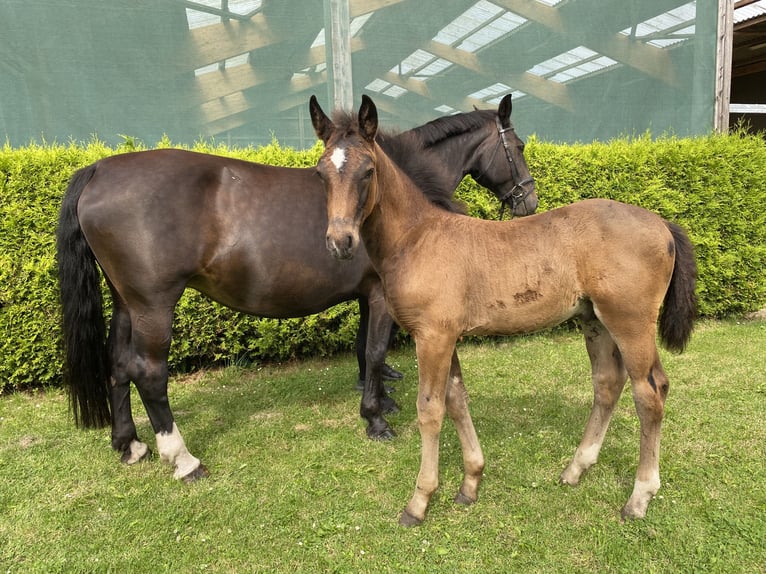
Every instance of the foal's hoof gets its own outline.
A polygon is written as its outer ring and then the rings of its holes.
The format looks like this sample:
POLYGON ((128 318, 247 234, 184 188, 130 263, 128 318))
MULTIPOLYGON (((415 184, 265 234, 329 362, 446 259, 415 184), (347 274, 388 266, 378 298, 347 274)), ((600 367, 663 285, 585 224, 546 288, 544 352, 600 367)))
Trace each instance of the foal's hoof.
POLYGON ((406 527, 418 526, 422 524, 423 520, 416 517, 411 514, 405 509, 402 513, 399 519, 399 525, 406 527))
POLYGON ((467 506, 472 504, 476 502, 476 500, 469 497, 462 493, 460 490, 455 497, 454 502, 458 504, 467 506))
POLYGON ((184 483, 192 483, 200 479, 204 478, 209 477, 210 474, 207 468, 201 463, 198 467, 182 478, 184 483))
POLYGON ((389 365, 384 363, 382 367, 381 373, 383 378, 387 380, 399 380, 403 379, 403 374, 393 368, 389 365))

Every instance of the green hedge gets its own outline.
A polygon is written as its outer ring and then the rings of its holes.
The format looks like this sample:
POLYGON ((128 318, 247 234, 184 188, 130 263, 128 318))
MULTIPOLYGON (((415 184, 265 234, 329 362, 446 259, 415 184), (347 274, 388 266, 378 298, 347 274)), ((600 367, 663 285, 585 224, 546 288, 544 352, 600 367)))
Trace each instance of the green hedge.
MULTIPOLYGON (((557 145, 530 139, 526 153, 531 172, 536 177, 541 211, 589 197, 607 197, 644 206, 686 227, 697 250, 700 275, 698 290, 701 315, 715 317, 740 314, 766 305, 766 215, 766 146, 761 138, 739 133, 690 139, 664 138, 653 141, 648 137, 613 141, 607 144, 557 145)), ((54 233, 60 201, 72 171, 106 156, 139 148, 127 138, 125 144, 114 150, 95 140, 87 145, 31 145, 17 150, 5 145, 0 154, 0 391, 60 383, 61 369, 59 318, 55 270, 54 233)), ((356 303, 346 303, 305 319, 273 320, 246 316, 213 303, 196 293, 188 290, 177 308, 170 365, 176 370, 240 361, 279 360, 351 349, 358 320, 356 303)), ((232 149, 200 143, 191 149, 259 162, 297 167, 315 165, 321 147, 303 152, 281 147, 275 142, 262 148, 232 149)), ((499 204, 489 193, 466 178, 458 190, 458 197, 468 204, 471 215, 496 218, 499 204)), ((155 147, 170 147, 170 142, 162 141, 155 147)))

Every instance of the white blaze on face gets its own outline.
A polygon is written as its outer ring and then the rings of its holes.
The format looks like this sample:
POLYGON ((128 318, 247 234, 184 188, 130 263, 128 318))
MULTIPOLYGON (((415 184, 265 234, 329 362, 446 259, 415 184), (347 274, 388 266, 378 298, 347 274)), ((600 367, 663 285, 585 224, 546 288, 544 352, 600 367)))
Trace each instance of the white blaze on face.
POLYGON ((341 148, 335 148, 330 158, 336 169, 340 172, 345 164, 346 158, 345 149, 341 148))

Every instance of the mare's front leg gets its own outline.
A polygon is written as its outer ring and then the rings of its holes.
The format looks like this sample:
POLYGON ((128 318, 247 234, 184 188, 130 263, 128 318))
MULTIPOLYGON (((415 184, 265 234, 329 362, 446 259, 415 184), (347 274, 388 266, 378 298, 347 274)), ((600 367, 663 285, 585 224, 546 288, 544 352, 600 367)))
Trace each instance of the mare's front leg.
POLYGON ((135 314, 139 319, 133 322, 133 338, 134 360, 132 377, 135 383, 156 435, 157 447, 161 460, 175 466, 174 478, 190 481, 209 475, 207 469, 189 452, 174 420, 170 407, 167 393, 168 379, 168 366, 167 361, 171 335, 172 307, 170 311, 147 311, 135 314))
POLYGON ((369 438, 376 440, 388 440, 394 437, 395 433, 383 416, 383 412, 398 412, 399 408, 395 401, 386 393, 382 378, 382 371, 388 347, 390 334, 393 324, 393 320, 388 313, 382 291, 382 285, 378 285, 373 291, 368 299, 370 314, 367 334, 366 355, 366 374, 363 393, 360 406, 360 414, 368 423, 366 431, 369 438))
POLYGON ((484 459, 477 435, 468 408, 468 396, 464 383, 456 349, 453 354, 446 395, 446 402, 447 412, 455 425, 461 446, 464 468, 464 478, 455 500, 458 504, 470 504, 478 500, 478 490, 483 475, 484 459))
POLYGON ((421 463, 414 494, 399 519, 400 525, 411 526, 420 524, 424 520, 428 504, 438 485, 439 441, 441 428, 446 408, 446 389, 455 342, 455 338, 439 333, 430 336, 416 337, 416 350, 419 368, 419 378, 417 404, 418 422, 421 438, 421 463))

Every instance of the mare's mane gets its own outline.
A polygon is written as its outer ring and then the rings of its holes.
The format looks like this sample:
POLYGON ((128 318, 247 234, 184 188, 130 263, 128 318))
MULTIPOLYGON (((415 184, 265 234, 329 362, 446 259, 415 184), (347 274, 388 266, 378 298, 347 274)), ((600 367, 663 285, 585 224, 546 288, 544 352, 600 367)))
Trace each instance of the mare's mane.
POLYGON ((423 147, 427 149, 449 138, 478 130, 486 126, 488 122, 492 122, 497 114, 497 110, 477 110, 472 113, 462 113, 438 118, 411 130, 421 140, 423 147))
MULTIPOLYGON (((443 167, 442 159, 424 146, 420 137, 410 131, 406 132, 396 132, 379 130, 375 140, 385 153, 409 178, 433 204, 448 211, 465 214, 466 209, 463 203, 451 199, 454 192, 451 181, 443 167)), ((343 134, 341 138, 358 134, 358 121, 356 113, 336 111, 333 115, 333 122, 338 134, 343 134)))

